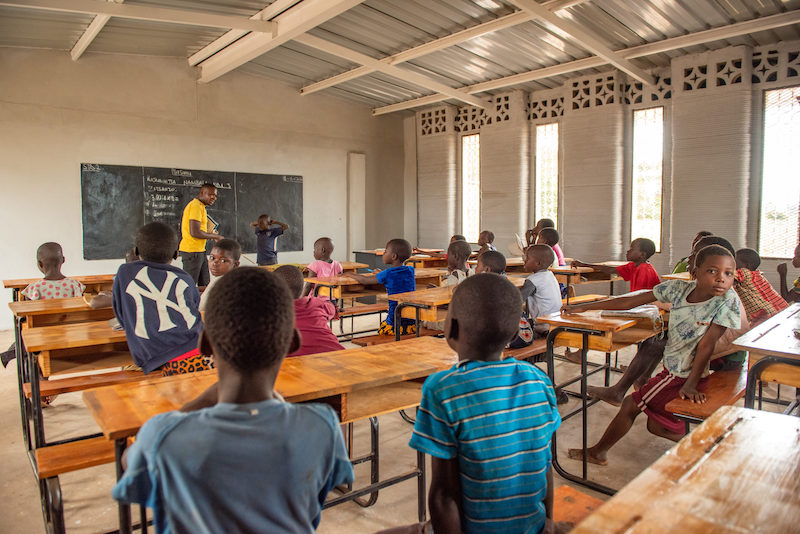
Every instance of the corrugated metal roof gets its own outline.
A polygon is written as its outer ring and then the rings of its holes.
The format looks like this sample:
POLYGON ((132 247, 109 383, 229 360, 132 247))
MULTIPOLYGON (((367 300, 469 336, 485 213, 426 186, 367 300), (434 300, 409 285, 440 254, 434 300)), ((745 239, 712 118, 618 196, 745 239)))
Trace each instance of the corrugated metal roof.
MULTIPOLYGON (((518 9, 509 0, 368 0, 308 32, 376 59, 383 58, 468 28, 515 13, 518 9)), ((589 0, 559 11, 558 15, 587 28, 612 49, 622 49, 757 18, 800 9, 800 0, 589 0)), ((528 21, 435 51, 396 66, 456 88, 581 59, 593 55, 557 29, 540 22, 528 21)), ((92 43, 87 51, 187 57, 225 33, 225 29, 112 18, 92 43)), ((70 50, 94 17, 89 15, 0 7, 0 46, 47 48, 70 50)), ((240 67, 248 72, 281 80, 298 88, 359 66, 349 61, 291 40, 240 67)), ((429 90, 384 74, 372 73, 323 90, 329 94, 380 107, 431 94, 429 90)), ((675 56, 743 44, 753 46, 800 39, 800 24, 796 24, 665 52, 633 60, 636 65, 648 69, 666 67, 675 56)), ((161 7, 247 17, 273 3, 268 0, 127 0, 125 4, 161 7)), ((512 86, 532 91, 561 85, 570 77, 597 72, 593 68, 512 86)))

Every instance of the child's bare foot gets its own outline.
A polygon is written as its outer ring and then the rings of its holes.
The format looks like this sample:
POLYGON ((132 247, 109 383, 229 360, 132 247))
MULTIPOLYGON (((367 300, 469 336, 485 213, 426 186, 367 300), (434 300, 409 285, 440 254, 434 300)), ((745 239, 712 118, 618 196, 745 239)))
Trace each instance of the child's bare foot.
MULTIPOLYGON (((586 458, 588 463, 604 466, 608 464, 606 453, 599 454, 591 448, 588 448, 586 458)), ((583 449, 568 449, 568 457, 571 459, 581 461, 583 458, 583 449)))
POLYGON ((613 388, 609 388, 596 386, 587 386, 587 393, 589 397, 599 399, 614 406, 619 407, 622 402, 624 397, 614 392, 613 388))
POLYGON ((580 350, 572 351, 567 348, 564 354, 565 359, 573 363, 580 364, 582 363, 581 354, 580 350))

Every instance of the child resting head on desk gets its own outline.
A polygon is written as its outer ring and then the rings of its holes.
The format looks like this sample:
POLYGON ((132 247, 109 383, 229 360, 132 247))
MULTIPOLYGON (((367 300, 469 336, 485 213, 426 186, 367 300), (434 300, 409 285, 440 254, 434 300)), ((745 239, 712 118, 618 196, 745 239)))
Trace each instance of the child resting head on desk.
POLYGON ((192 372, 214 368, 211 360, 199 353, 197 341, 202 325, 199 309, 200 295, 192 277, 185 271, 169 264, 178 257, 178 237, 174 229, 163 222, 151 222, 138 229, 135 240, 136 252, 140 259, 120 266, 114 279, 112 288, 113 308, 116 317, 125 330, 128 347, 135 362, 146 374, 159 369, 163 375, 192 372))
MULTIPOLYGON (((385 286, 388 295, 416 291, 415 271, 413 266, 403 264, 412 255, 412 248, 409 242, 404 239, 396 238, 387 242, 382 259, 385 264, 391 266, 384 270, 376 270, 376 274, 368 275, 345 272, 344 276, 354 279, 360 283, 368 285, 381 284, 385 286)), ((394 311, 397 306, 397 301, 389 299, 389 305, 386 320, 382 321, 378 331, 380 335, 395 336, 394 311)), ((415 319, 402 319, 400 327, 401 335, 416 334, 415 319)))
POLYGON ((618 267, 614 267, 606 265, 585 263, 576 260, 571 263, 573 267, 589 267, 596 271, 613 275, 617 274, 630 283, 630 291, 632 292, 644 289, 651 289, 660 283, 660 278, 654 268, 647 260, 655 253, 656 249, 654 242, 646 238, 638 238, 633 240, 626 254, 627 263, 618 267))
POLYGON ((505 256, 501 253, 497 251, 487 251, 478 257, 475 269, 475 274, 486 273, 493 273, 505 276, 506 262, 505 256))
MULTIPOLYGON (((681 258, 676 264, 672 272, 674 274, 676 274, 684 272, 688 272, 688 255, 687 257, 681 258)), ((692 241, 690 251, 694 249, 697 242, 704 237, 711 236, 713 235, 713 232, 702 230, 697 232, 692 241)))
POLYGON ((219 279, 240 265, 241 247, 239 243, 235 240, 227 238, 223 238, 215 242, 208 257, 209 270, 211 277, 208 285, 202 293, 199 306, 201 312, 206 310, 209 291, 219 279))
POLYGON ((300 332, 301 345, 299 349, 286 355, 289 357, 340 350, 344 349, 332 331, 328 322, 338 318, 338 314, 336 306, 330 299, 313 296, 302 296, 304 281, 302 271, 293 265, 281 265, 273 272, 285 282, 294 300, 295 320, 295 328, 300 332))
POLYGON ((285 354, 298 348, 300 341, 294 326, 292 298, 284 283, 274 274, 255 267, 242 267, 227 274, 211 290, 205 317, 206 327, 200 337, 202 352, 214 355, 219 382, 201 396, 214 392, 213 406, 190 412, 169 412, 153 417, 142 426, 133 445, 126 451, 127 469, 111 493, 116 500, 153 507, 155 529, 159 532, 314 532, 320 521, 321 508, 330 489, 353 480, 353 471, 335 412, 325 404, 293 404, 280 401, 273 387, 285 354))
POLYGON ((554 252, 550 246, 542 244, 536 244, 528 247, 525 252, 524 270, 531 273, 526 279, 523 285, 519 290, 523 301, 527 304, 527 311, 523 311, 519 321, 519 334, 509 343, 509 348, 521 348, 530 345, 534 339, 545 337, 549 329, 547 325, 542 324, 536 325, 536 318, 540 316, 558 312, 562 304, 560 288, 555 276, 549 269, 555 258, 554 252))
MULTIPOLYGON (((741 323, 739 299, 732 287, 735 273, 735 260, 729 250, 717 245, 703 247, 695 256, 695 281, 670 280, 656 286, 653 290, 626 297, 619 297, 587 304, 564 307, 564 314, 597 309, 624 310, 656 301, 671 303, 669 331, 664 354, 664 369, 638 390, 624 399, 618 412, 599 441, 587 450, 587 461, 606 466, 608 450, 628 432, 639 413, 643 411, 648 417, 647 428, 651 433, 677 442, 685 433, 685 425, 665 409, 667 402, 679 397, 699 403, 705 402, 705 384, 709 371, 709 361, 716 343, 726 330, 739 328, 741 323)), ((582 449, 569 449, 569 457, 581 461, 583 454, 582 449)))
POLYGON ((470 277, 456 288, 448 310, 445 333, 448 344, 458 353, 459 362, 450 369, 433 374, 424 382, 421 402, 409 446, 432 456, 432 470, 429 504, 433 529, 436 534, 492 532, 541 532, 552 515, 551 437, 561 422, 553 390, 547 375, 534 366, 511 358, 501 361, 504 346, 517 334, 521 301, 518 290, 505 278, 491 274, 479 274, 470 277))
MULTIPOLYGON (((780 278, 780 288, 782 297, 789 302, 800 302, 800 278, 795 280, 791 288, 788 287, 787 280, 787 275, 788 271, 786 263, 782 263, 777 266, 777 271, 780 278)), ((798 244, 794 251, 792 265, 796 268, 800 269, 800 244, 798 244)))

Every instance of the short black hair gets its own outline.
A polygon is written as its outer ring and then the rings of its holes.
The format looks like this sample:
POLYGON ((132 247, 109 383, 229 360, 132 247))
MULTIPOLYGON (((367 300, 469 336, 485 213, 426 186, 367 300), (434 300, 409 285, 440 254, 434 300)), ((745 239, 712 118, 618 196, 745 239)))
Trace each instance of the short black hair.
POLYGON ((709 235, 711 236, 706 236, 697 241, 694 248, 696 252, 707 246, 714 245, 718 245, 723 247, 729 251, 732 256, 735 255, 735 249, 727 239, 713 235, 709 235))
POLYGON ((703 265, 704 261, 711 256, 725 256, 734 258, 734 254, 732 253, 725 247, 720 245, 708 245, 699 250, 696 255, 694 264, 695 268, 703 265))
POLYGON ((228 252, 231 257, 234 261, 239 261, 241 256, 241 246, 236 240, 227 238, 223 238, 215 242, 212 248, 216 248, 228 252))
POLYGON ((397 255, 399 260, 402 262, 406 261, 412 254, 412 247, 410 243, 406 240, 401 238, 395 238, 387 242, 386 249, 391 251, 397 255))
POLYGON ((286 286, 278 277, 264 269, 253 267, 243 267, 232 271, 218 280, 210 290, 204 317, 205 332, 214 350, 214 357, 223 359, 241 372, 245 373, 280 365, 292 342, 294 326, 294 309, 293 300, 286 286))
POLYGON ((694 244, 695 243, 700 239, 704 237, 714 235, 711 231, 701 230, 696 233, 694 238, 693 239, 692 243, 694 244))
POLYGON ((466 237, 464 235, 458 234, 453 234, 450 239, 452 240, 461 241, 466 241, 466 237))
POLYGON ((332 250, 334 247, 333 240, 329 237, 321 237, 317 239, 316 239, 314 243, 314 245, 316 245, 321 242, 327 242, 330 246, 332 250))
POLYGON ((518 333, 522 303, 519 291, 506 278, 490 273, 484 273, 471 276, 458 285, 454 292, 449 309, 449 314, 458 324, 457 336, 487 354, 500 350, 518 333))
POLYGON ((203 189, 217 189, 217 188, 213 183, 205 182, 207 183, 203 183, 200 187, 201 191, 203 189))
POLYGON ((126 263, 128 263, 139 260, 140 259, 136 252, 136 247, 132 247, 126 251, 125 257, 126 263))
POLYGON ((504 255, 497 251, 488 250, 479 256, 479 261, 485 266, 489 268, 492 273, 502 274, 506 270, 506 259, 504 255))
POLYGON ((485 231, 480 232, 486 234, 488 242, 491 243, 493 243, 495 236, 493 232, 488 230, 483 230, 485 231))
POLYGON ((543 244, 535 244, 530 246, 526 250, 526 257, 529 255, 533 255, 544 266, 550 266, 555 260, 555 252, 549 245, 543 244))
POLYGON ((274 270, 274 274, 283 280, 286 284, 292 296, 296 299, 300 297, 302 293, 304 285, 304 281, 302 272, 296 266, 287 264, 288 265, 282 265, 274 270))
POLYGON ((165 223, 156 221, 143 225, 137 232, 135 240, 136 248, 138 251, 140 259, 151 262, 167 264, 174 258, 178 248, 178 238, 177 234, 173 228, 165 223))
POLYGON ((544 228, 553 228, 555 227, 555 223, 552 219, 546 218, 542 218, 537 222, 537 226, 538 226, 543 229, 544 228))
POLYGON ((540 231, 539 236, 541 236, 545 243, 551 247, 559 243, 560 235, 556 229, 551 227, 545 227, 540 231))
POLYGON ((448 258, 451 257, 460 262, 466 262, 472 252, 471 246, 465 241, 455 241, 449 244, 447 251, 448 258))
POLYGON ((749 248, 743 248, 736 251, 735 258, 746 268, 752 271, 757 270, 761 262, 760 256, 756 250, 749 248))
POLYGON ((37 262, 41 262, 44 265, 59 265, 63 260, 63 251, 61 245, 55 242, 45 242, 38 247, 36 255, 37 259, 37 262))
POLYGON ((656 251, 656 247, 655 242, 648 238, 637 238, 633 241, 637 241, 639 245, 639 250, 645 254, 645 259, 649 259, 656 251))

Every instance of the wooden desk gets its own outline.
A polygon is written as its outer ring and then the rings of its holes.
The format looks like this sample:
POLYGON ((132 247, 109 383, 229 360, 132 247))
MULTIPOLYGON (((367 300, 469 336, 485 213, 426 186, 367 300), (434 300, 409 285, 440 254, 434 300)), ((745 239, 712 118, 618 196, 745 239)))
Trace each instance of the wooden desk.
POLYGON ((405 263, 413 265, 416 268, 446 268, 448 265, 448 260, 445 258, 440 258, 422 254, 418 254, 410 257, 405 263))
MULTIPOLYGON (((618 276, 596 271, 588 267, 558 266, 560 267, 550 267, 549 270, 554 273, 558 282, 566 286, 567 290, 567 303, 569 303, 569 286, 574 285, 590 283, 605 282, 609 282, 609 295, 613 295, 613 283, 624 280, 618 276)), ((615 267, 625 262, 604 262, 604 264, 615 267)))
MULTIPOLYGON (((370 267, 366 263, 362 263, 349 261, 342 261, 340 263, 344 272, 355 272, 359 269, 370 267)), ((260 267, 270 271, 273 271, 282 265, 293 265, 297 267, 302 271, 307 272, 309 263, 290 263, 286 264, 277 264, 261 266, 260 267)))
POLYGON ((114 317, 114 313, 111 307, 92 309, 81 296, 72 298, 39 300, 32 301, 28 300, 9 303, 9 307, 16 318, 24 318, 26 328, 36 328, 44 326, 85 322, 92 321, 107 320, 114 317))
MULTIPOLYGON (((317 293, 328 296, 332 299, 347 299, 386 294, 385 287, 379 283, 363 285, 352 278, 345 276, 338 276, 334 277, 308 277, 304 278, 305 282, 328 288, 322 293, 317 293)), ((426 288, 428 284, 440 285, 442 278, 448 274, 445 269, 424 268, 426 269, 415 269, 415 276, 418 289, 426 288)))
MULTIPOLYGON (((284 359, 274 388, 290 402, 317 400, 332 404, 343 423, 398 410, 398 406, 419 404, 420 387, 397 388, 403 384, 452 367, 457 361, 457 356, 442 338, 422 337, 381 345, 284 359), (388 386, 390 399, 385 395, 388 386)), ((101 430, 108 439, 116 441, 116 454, 118 465, 127 444, 127 438, 134 435, 145 421, 154 415, 178 408, 201 393, 217 380, 216 371, 208 371, 193 374, 154 378, 132 383, 104 387, 83 392, 83 399, 101 430)), ((424 519, 424 458, 418 453, 418 500, 420 516, 424 519)), ((361 488, 355 496, 374 492, 386 485, 412 478, 407 474, 361 488)), ((129 506, 120 504, 120 532, 130 532, 129 506)), ((417 476, 416 470, 409 475, 417 476)))
MULTIPOLYGON (((114 274, 107 274, 103 275, 68 276, 86 286, 86 293, 98 293, 99 291, 112 289, 114 274)), ((26 279, 11 279, 3 281, 3 287, 12 289, 14 301, 19 301, 20 291, 28 285, 42 279, 40 278, 28 278, 26 279)))
MULTIPOLYGON (((506 258, 506 267, 505 271, 508 273, 525 273, 524 266, 525 261, 523 258, 515 257, 506 258)), ((468 265, 473 266, 477 266, 477 259, 471 259, 467 261, 468 265)))
POLYGON ((753 408, 757 384, 759 380, 792 385, 800 389, 800 340, 793 332, 800 329, 800 302, 792 305, 736 339, 733 344, 733 348, 749 351, 749 368, 745 399, 745 407, 753 408))
POLYGON ((800 418, 724 405, 658 460, 572 530, 572 534, 645 533, 702 533, 729 534, 749 532, 767 532, 782 533, 797 532, 800 524, 800 478, 797 471, 800 464, 800 418))
POLYGON ((671 273, 663 275, 660 277, 662 280, 678 280, 691 281, 691 274, 688 272, 683 272, 681 273, 671 273))

